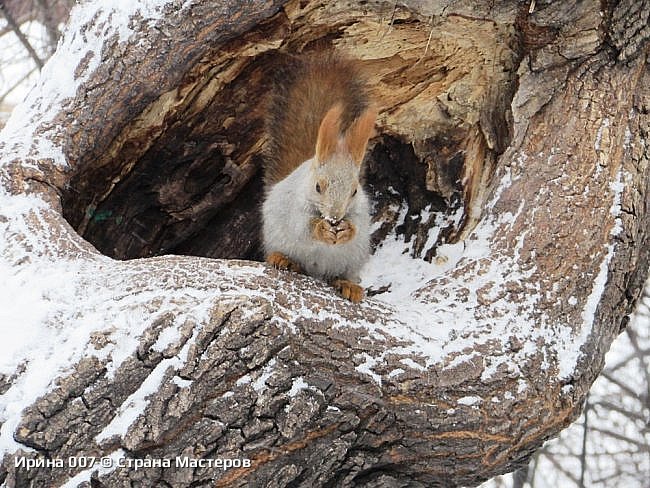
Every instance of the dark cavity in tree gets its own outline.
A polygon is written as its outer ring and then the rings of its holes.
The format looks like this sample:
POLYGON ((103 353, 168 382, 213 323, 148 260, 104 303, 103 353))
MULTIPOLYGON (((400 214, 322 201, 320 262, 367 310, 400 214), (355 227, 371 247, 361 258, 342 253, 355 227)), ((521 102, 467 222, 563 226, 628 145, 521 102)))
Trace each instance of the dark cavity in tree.
MULTIPOLYGON (((259 211, 263 197, 262 174, 264 135, 263 123, 268 73, 284 62, 282 53, 266 53, 248 61, 231 81, 216 88, 219 78, 230 65, 202 66, 187 74, 178 92, 184 89, 184 95, 173 100, 177 108, 158 122, 163 128, 155 134, 152 130, 136 130, 137 120, 150 117, 154 110, 127 121, 121 139, 113 145, 114 152, 95 164, 78 165, 82 170, 76 173, 62 199, 64 216, 78 232, 104 254, 117 259, 128 259, 167 254, 195 255, 216 258, 235 258, 259 260, 263 258, 259 237, 261 225, 259 211)), ((461 152, 453 152, 439 177, 448 182, 452 197, 425 189, 427 164, 418 159, 411 144, 397 137, 379 134, 366 159, 366 185, 373 200, 375 220, 382 222, 372 239, 375 248, 392 229, 414 243, 409 250, 414 257, 423 256, 430 260, 435 253, 435 248, 424 249, 429 229, 434 225, 441 225, 432 217, 423 220, 421 214, 424 209, 429 216, 453 211, 462 204, 460 180, 463 162, 461 152), (398 222, 401 208, 408 215, 403 222, 398 222)), ((459 229, 447 222, 441 240, 457 234, 459 229)), ((431 143, 431 149, 450 154, 442 139, 431 143)))

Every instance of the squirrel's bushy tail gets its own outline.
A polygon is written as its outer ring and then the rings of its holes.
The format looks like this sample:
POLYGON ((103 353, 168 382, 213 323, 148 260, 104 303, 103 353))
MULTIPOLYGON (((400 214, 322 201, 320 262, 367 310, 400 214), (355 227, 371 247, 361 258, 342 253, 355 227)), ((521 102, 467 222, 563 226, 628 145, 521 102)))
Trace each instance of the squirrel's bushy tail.
POLYGON ((267 110, 266 127, 269 138, 265 160, 265 182, 267 186, 282 180, 305 161, 314 156, 319 126, 327 111, 336 104, 341 104, 343 109, 340 127, 342 133, 369 105, 369 96, 365 80, 357 63, 353 60, 343 58, 331 53, 320 53, 308 55, 287 57, 286 63, 274 73, 274 84, 267 110))

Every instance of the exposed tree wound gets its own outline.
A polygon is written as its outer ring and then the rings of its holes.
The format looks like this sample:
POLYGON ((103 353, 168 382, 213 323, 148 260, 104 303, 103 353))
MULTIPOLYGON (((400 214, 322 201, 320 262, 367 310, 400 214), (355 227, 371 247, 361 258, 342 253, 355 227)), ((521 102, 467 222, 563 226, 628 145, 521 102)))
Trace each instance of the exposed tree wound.
MULTIPOLYGON (((539 446, 575 419, 607 350, 638 298, 650 264, 650 73, 648 66, 647 0, 613 2, 551 2, 528 14, 528 2, 389 2, 279 1, 196 5, 179 11, 172 2, 159 20, 131 18, 129 42, 105 35, 100 63, 89 73, 99 51, 81 54, 75 73, 85 81, 51 121, 47 105, 31 104, 28 118, 37 130, 28 144, 0 142, 0 185, 14 195, 37 195, 46 202, 42 207, 0 209, 0 226, 10 238, 0 243, 0 256, 18 270, 62 261, 79 270, 75 317, 51 327, 71 327, 89 317, 105 325, 88 338, 89 355, 75 362, 23 414, 12 435, 17 443, 35 450, 6 453, 0 466, 0 481, 10 486, 60 486, 82 469, 16 468, 16 458, 120 455, 140 459, 251 459, 252 468, 225 470, 215 467, 118 469, 90 473, 82 486, 473 486, 490 477, 520 467, 539 446), (425 304, 431 331, 444 330, 435 361, 416 345, 417 334, 399 335, 411 325, 408 304, 400 312, 370 297, 358 304, 339 299, 327 285, 300 274, 278 272, 261 263, 173 255, 121 262, 103 259, 79 234, 108 256, 127 258, 174 253, 211 257, 260 258, 258 202, 261 197, 262 110, 268 74, 286 54, 318 47, 336 48, 362 60, 380 103, 379 129, 366 163, 366 183, 375 204, 375 247, 394 230, 404 237, 413 258, 445 260, 443 244, 463 242, 468 256, 411 294, 414 306, 425 304), (115 331, 126 327, 126 312, 143 326, 127 359, 113 363, 115 331), (122 430, 116 425, 132 399, 152 377, 160 383, 146 398, 143 413, 122 430), (563 375, 562 340, 582 345, 574 369, 563 375), (490 337, 491 329, 507 324, 503 337, 490 337), (95 302, 110 289, 109 304, 95 302), (57 147, 61 160, 42 149, 57 147)), ((5 394, 31 371, 28 362, 0 379, 0 394, 5 394)), ((106 18, 98 13, 82 29, 93 33, 106 18)))

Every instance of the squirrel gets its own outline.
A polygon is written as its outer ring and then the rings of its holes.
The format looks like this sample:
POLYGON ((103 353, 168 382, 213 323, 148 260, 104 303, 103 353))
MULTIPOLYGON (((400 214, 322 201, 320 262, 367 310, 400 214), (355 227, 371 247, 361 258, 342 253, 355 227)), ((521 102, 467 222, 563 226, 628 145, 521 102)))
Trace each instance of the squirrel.
POLYGON ((263 243, 267 263, 277 268, 304 273, 327 281, 345 298, 357 304, 364 298, 364 290, 359 284, 359 272, 370 256, 370 202, 360 182, 361 168, 369 138, 373 135, 377 110, 370 100, 367 86, 355 61, 327 53, 309 57, 292 57, 284 70, 279 71, 267 111, 266 128, 269 140, 264 165, 265 196, 262 209, 263 243))

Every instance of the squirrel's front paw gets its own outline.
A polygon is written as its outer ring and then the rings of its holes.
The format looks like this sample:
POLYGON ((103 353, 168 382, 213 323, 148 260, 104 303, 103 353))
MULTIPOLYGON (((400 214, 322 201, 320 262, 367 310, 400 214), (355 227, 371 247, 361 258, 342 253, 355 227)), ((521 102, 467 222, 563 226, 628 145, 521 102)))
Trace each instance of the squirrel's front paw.
POLYGON ((291 260, 286 256, 279 252, 271 252, 266 258, 266 262, 273 266, 273 267, 277 269, 288 270, 296 272, 302 272, 300 265, 299 265, 291 260))
POLYGON ((364 297, 364 288, 357 284, 349 280, 345 279, 336 279, 331 281, 331 285, 345 298, 355 303, 361 302, 364 297))
POLYGON ((337 243, 341 244, 349 241, 353 239, 356 233, 356 230, 353 224, 346 220, 342 220, 335 228, 336 232, 337 243))
POLYGON ((324 218, 312 219, 312 229, 314 238, 332 245, 345 243, 353 239, 356 233, 356 230, 353 224, 346 220, 343 220, 336 225, 333 225, 324 218))

